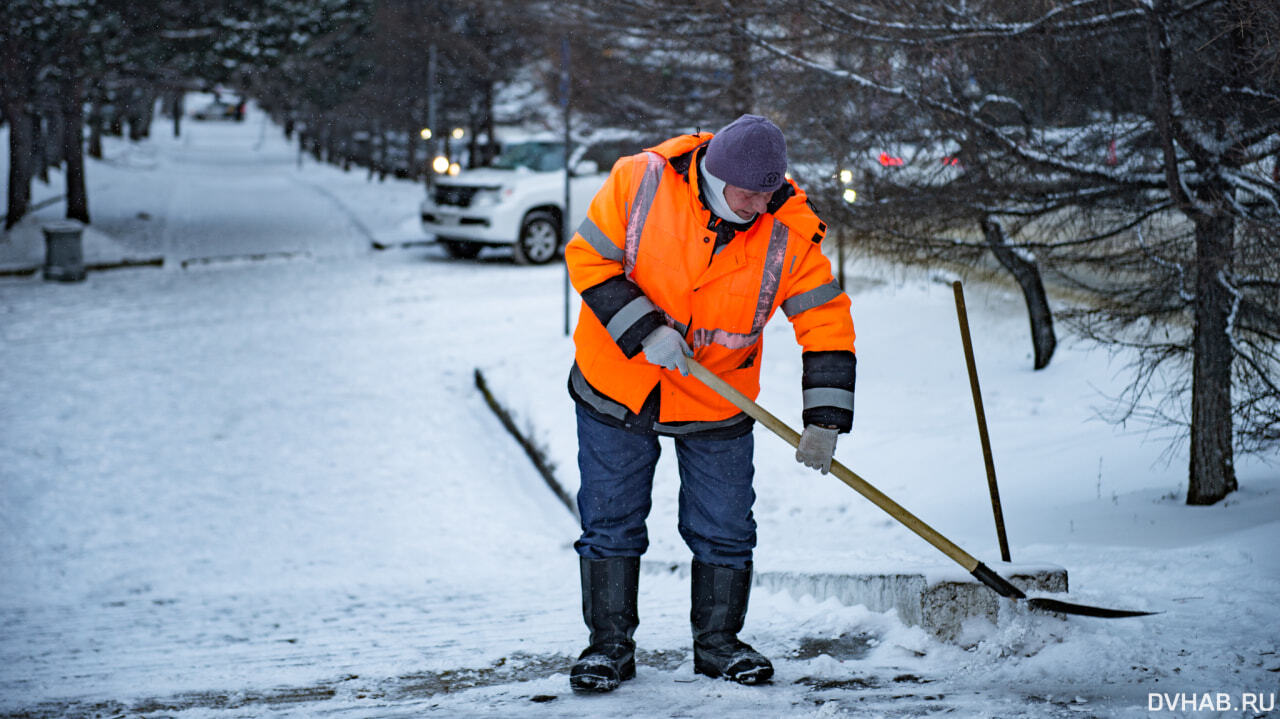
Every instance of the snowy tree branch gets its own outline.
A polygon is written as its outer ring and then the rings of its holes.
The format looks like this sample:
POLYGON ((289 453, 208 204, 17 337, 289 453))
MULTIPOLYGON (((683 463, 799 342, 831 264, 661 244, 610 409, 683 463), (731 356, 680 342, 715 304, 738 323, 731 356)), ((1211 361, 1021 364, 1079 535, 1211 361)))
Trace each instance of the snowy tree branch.
POLYGON ((1141 227, 1139 227, 1136 232, 1139 244, 1146 256, 1158 265, 1175 273, 1178 279, 1178 295, 1185 302, 1189 304, 1195 302, 1195 295, 1186 290, 1186 280, 1185 271, 1181 264, 1166 260, 1155 253, 1148 245, 1141 227))
POLYGON ((1280 95, 1263 91, 1252 87, 1241 87, 1229 86, 1223 88, 1223 94, 1236 94, 1269 101, 1272 102, 1280 102, 1280 95))
POLYGON ((756 44, 777 57, 811 70, 891 97, 895 97, 959 120, 1000 145, 1001 149, 1013 156, 1046 169, 1062 171, 1073 175, 1103 180, 1114 184, 1141 187, 1151 189, 1163 187, 1164 178, 1153 174, 1133 174, 1110 168, 1105 165, 1071 161, 1024 146, 1002 129, 953 104, 940 101, 915 93, 902 86, 885 85, 855 72, 827 66, 783 49, 751 30, 742 30, 756 44))
POLYGON ((1262 382, 1274 396, 1280 397, 1280 388, 1271 378, 1269 372, 1257 363, 1252 354, 1242 347, 1236 336, 1235 330, 1237 318, 1243 295, 1240 290, 1233 286, 1224 271, 1220 271, 1217 278, 1219 282, 1232 296, 1232 305, 1227 321, 1226 329, 1229 341, 1237 357, 1243 360, 1253 368, 1258 380, 1262 382))
POLYGON ((1175 145, 1177 99, 1173 74, 1171 40, 1163 19, 1168 13, 1169 0, 1147 0, 1150 9, 1148 13, 1147 34, 1151 58, 1151 76, 1154 94, 1153 104, 1156 123, 1159 130, 1161 148, 1164 158, 1165 183, 1176 204, 1187 214, 1206 211, 1196 205, 1179 171, 1177 152, 1175 145))
POLYGON ((1142 15, 1141 9, 1110 11, 1115 4, 1109 0, 1079 0, 1055 7, 1039 17, 1030 21, 1011 23, 974 23, 918 24, 881 21, 839 6, 829 0, 815 0, 815 4, 833 18, 843 21, 841 32, 877 42, 914 46, 1000 38, 1014 38, 1038 31, 1053 30, 1095 31, 1139 20, 1142 15), (847 25, 885 34, 881 35, 864 35, 843 30, 847 25), (1095 15, 1074 20, 1069 18, 1091 12, 1096 8, 1103 10, 1095 15))

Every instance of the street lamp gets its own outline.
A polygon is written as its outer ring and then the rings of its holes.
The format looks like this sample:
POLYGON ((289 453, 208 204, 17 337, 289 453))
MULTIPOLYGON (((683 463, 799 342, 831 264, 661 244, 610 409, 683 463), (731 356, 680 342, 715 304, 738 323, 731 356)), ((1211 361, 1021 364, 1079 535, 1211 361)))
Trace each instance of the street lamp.
POLYGON ((465 133, 464 129, 460 127, 453 128, 452 135, 453 139, 460 140, 464 137, 465 133))
POLYGON ((430 128, 423 128, 420 132, 421 139, 425 140, 429 140, 432 136, 432 132, 430 128))
POLYGON ((449 159, 443 155, 437 155, 432 162, 432 169, 438 174, 443 174, 449 171, 450 165, 449 159))

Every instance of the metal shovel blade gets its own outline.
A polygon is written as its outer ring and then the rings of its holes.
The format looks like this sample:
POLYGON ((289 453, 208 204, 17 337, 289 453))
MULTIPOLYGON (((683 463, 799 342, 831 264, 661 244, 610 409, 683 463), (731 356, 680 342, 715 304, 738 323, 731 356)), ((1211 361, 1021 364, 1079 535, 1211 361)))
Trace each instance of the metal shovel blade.
POLYGON ((1106 608, 1079 604, 1049 598, 1033 597, 1026 600, 1029 607, 1036 610, 1050 612, 1104 618, 1122 618, 1148 616, 1161 613, 1155 612, 1106 608))
POLYGON ((1153 615, 1159 612, 1113 609, 1079 604, 1048 598, 1035 597, 1029 598, 1017 587, 983 563, 979 562, 971 573, 978 580, 1002 596, 1015 600, 1025 600, 1030 608, 1041 611, 1104 618, 1122 618, 1153 615))

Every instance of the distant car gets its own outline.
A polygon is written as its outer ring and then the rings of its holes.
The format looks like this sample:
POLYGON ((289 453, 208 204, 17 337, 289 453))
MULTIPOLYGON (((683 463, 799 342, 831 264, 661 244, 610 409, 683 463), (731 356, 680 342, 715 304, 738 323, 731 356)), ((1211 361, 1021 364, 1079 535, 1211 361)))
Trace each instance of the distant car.
MULTIPOLYGON (((563 139, 536 138, 505 144, 502 151, 488 167, 466 170, 455 176, 438 176, 430 193, 421 203, 421 227, 433 235, 453 258, 473 258, 485 247, 512 246, 517 264, 543 264, 555 259, 563 243, 565 179, 563 139)), ((570 227, 575 227, 585 218, 588 205, 618 158, 641 151, 646 145, 638 139, 613 139, 574 144, 570 158, 570 227)))
POLYGON ((192 118, 199 120, 225 120, 242 121, 244 117, 244 102, 236 104, 218 100, 210 103, 192 112, 192 118))
POLYGON ((921 144, 899 142, 891 143, 877 151, 870 151, 864 156, 862 166, 865 173, 879 179, 898 185, 913 185, 938 186, 954 181, 964 174, 965 168, 959 157, 960 147, 952 142, 941 142, 921 144))

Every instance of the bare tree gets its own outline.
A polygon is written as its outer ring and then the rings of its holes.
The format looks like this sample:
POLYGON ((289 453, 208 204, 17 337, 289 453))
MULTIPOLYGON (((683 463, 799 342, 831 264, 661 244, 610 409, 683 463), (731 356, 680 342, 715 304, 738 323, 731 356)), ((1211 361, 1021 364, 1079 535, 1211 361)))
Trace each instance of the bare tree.
POLYGON ((0 11, 0 100, 3 104, 3 113, 10 126, 9 149, 9 165, 5 230, 12 228, 29 210, 32 177, 33 135, 35 91, 40 63, 33 60, 44 38, 38 19, 37 9, 29 3, 12 3, 0 11))
POLYGON ((1233 452, 1276 446, 1280 402, 1280 324, 1275 237, 1280 227, 1280 188, 1271 170, 1280 145, 1280 113, 1274 7, 1260 0, 1078 0, 1074 2, 865 2, 812 1, 768 3, 775 12, 792 11, 795 24, 752 24, 748 35, 764 49, 809 75, 806 92, 826 86, 826 96, 857 100, 828 102, 823 121, 844 135, 850 165, 859 168, 871 196, 848 207, 848 220, 896 251, 978 265, 992 253, 1011 269, 1037 269, 1088 294, 1086 306, 1068 314, 1080 329, 1105 343, 1135 347, 1138 358, 1126 412, 1150 412, 1188 427, 1190 447, 1188 503, 1214 503, 1236 488, 1233 452), (878 150, 886 166, 867 162, 878 150), (912 166, 917 156, 933 164, 912 166))
POLYGON ((570 19, 559 24, 573 41, 575 109, 599 124, 625 126, 654 133, 680 128, 714 129, 744 112, 769 112, 769 98, 757 94, 762 75, 780 62, 745 38, 743 33, 762 8, 748 0, 568 0, 542 11, 570 19))

